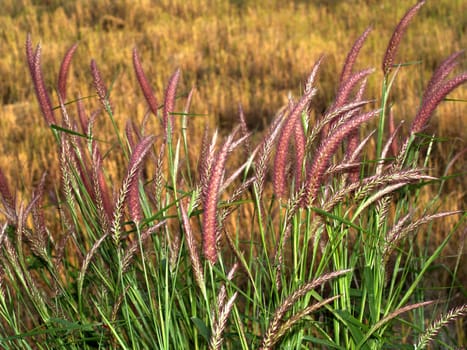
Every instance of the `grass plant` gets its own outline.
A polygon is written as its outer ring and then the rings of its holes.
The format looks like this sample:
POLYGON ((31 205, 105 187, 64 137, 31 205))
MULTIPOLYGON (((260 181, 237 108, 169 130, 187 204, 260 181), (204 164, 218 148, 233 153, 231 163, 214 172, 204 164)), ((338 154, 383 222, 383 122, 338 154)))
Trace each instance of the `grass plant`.
MULTIPOLYGON (((452 91, 467 82, 466 72, 450 77, 463 56, 456 52, 440 63, 412 115, 412 124, 404 136, 401 126, 386 127, 391 116, 390 95, 401 70, 416 67, 402 67, 393 60, 410 21, 424 5, 423 0, 408 10, 394 31, 382 64, 382 96, 368 96, 368 85, 376 70, 356 68, 359 53, 373 32, 368 28, 357 38, 343 65, 335 98, 314 121, 311 105, 318 97, 320 73, 328 58, 320 55, 300 92, 300 99, 289 95, 287 105, 273 118, 257 139, 246 122, 246 113, 240 106, 238 124, 226 133, 211 129, 212 125, 190 109, 194 92, 180 93, 181 70, 177 68, 169 78, 162 98, 157 98, 147 73, 147 59, 135 48, 131 56, 135 78, 148 107, 143 118, 134 117, 135 110, 119 111, 113 94, 119 81, 108 81, 93 58, 90 63, 90 79, 94 92, 86 97, 71 97, 67 81, 80 46, 73 45, 66 51, 59 70, 56 94, 44 79, 41 44, 33 48, 33 35, 26 36, 26 63, 43 118, 43 128, 49 129, 54 144, 44 145, 57 162, 59 176, 45 172, 29 197, 14 192, 4 169, 0 168, 1 219, 0 224, 0 347, 7 349, 284 349, 315 348, 320 349, 458 348, 466 345, 461 325, 466 312, 465 287, 453 267, 450 284, 435 283, 436 287, 445 289, 439 294, 429 293, 427 277, 437 266, 448 243, 456 237, 460 243, 465 237, 465 215, 461 210, 439 211, 439 197, 424 201, 424 190, 435 193, 450 180, 449 176, 433 177, 427 169, 438 138, 423 134, 435 109, 452 91), (454 223, 432 250, 433 222, 450 217, 454 223), (362 139, 363 125, 379 117, 376 130, 362 139), (52 193, 46 181, 57 181, 52 193), (102 125, 110 125, 103 134, 98 127, 102 125)), ((456 257, 458 267, 463 262, 462 243, 456 257)), ((190 15, 180 2, 180 15, 190 15)))

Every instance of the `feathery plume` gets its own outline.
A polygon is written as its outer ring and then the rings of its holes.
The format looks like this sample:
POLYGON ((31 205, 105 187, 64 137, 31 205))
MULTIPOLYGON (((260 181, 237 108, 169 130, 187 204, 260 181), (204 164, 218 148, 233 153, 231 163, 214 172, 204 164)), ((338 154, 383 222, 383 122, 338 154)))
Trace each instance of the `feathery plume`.
POLYGON ((388 195, 389 194, 406 185, 407 185, 407 182, 398 182, 384 187, 377 192, 368 197, 364 202, 365 203, 360 204, 358 208, 353 215, 353 217, 357 217, 362 211, 370 205, 383 197, 388 195))
MULTIPOLYGON (((339 171, 341 166, 343 167, 347 166, 350 167, 361 166, 360 162, 355 161, 359 156, 363 149, 376 131, 377 130, 374 130, 368 134, 357 146, 349 156, 345 158, 345 163, 336 165, 333 165, 333 167, 336 167, 338 172, 339 171)), ((331 166, 328 170, 328 171, 333 168, 331 166)))
POLYGON ((274 191, 277 196, 281 197, 285 194, 286 174, 286 164, 288 151, 288 147, 291 135, 295 131, 297 120, 299 120, 300 115, 310 102, 313 97, 316 93, 316 90, 313 86, 320 66, 324 56, 320 56, 313 66, 312 71, 307 80, 304 94, 300 100, 292 107, 290 112, 283 124, 280 136, 277 144, 275 161, 274 162, 274 176, 273 181, 274 191))
POLYGON ((312 128, 307 139, 306 151, 309 152, 312 146, 317 139, 320 134, 322 135, 327 133, 324 129, 331 121, 336 119, 336 123, 333 123, 333 128, 341 126, 341 121, 352 117, 355 115, 351 112, 360 110, 362 106, 369 104, 372 100, 363 100, 365 101, 354 102, 348 103, 341 107, 337 109, 333 110, 329 110, 320 118, 316 122, 312 128))
POLYGON ((186 210, 182 201, 180 206, 180 210, 182 218, 182 223, 184 231, 189 252, 189 256, 192 263, 192 267, 196 282, 201 291, 205 296, 206 290, 204 278, 204 269, 200 259, 198 251, 189 218, 186 210))
POLYGON ((441 328, 445 327, 449 323, 456 319, 463 317, 467 315, 467 303, 460 306, 451 310, 445 314, 442 315, 427 328, 419 338, 417 343, 414 348, 417 350, 424 349, 436 336, 440 332, 441 328))
POLYGON ((366 197, 373 191, 382 186, 386 186, 399 182, 410 182, 422 180, 432 180, 437 179, 431 176, 423 175, 422 170, 415 168, 402 171, 392 172, 388 172, 384 174, 371 176, 363 179, 361 183, 362 185, 359 189, 355 191, 355 197, 354 197, 356 201, 362 201, 366 197))
POLYGON ((379 110, 375 110, 370 112, 362 114, 350 120, 340 127, 335 133, 324 140, 316 153, 315 158, 309 171, 308 171, 304 194, 301 201, 303 206, 310 206, 315 199, 317 192, 330 159, 335 152, 338 146, 347 135, 353 130, 358 127, 363 123, 379 113, 379 110))
MULTIPOLYGON (((235 202, 239 200, 240 196, 255 182, 256 178, 254 176, 245 181, 239 186, 235 189, 230 198, 227 200, 226 205, 222 210, 219 216, 221 225, 222 225, 223 221, 239 206, 235 202)), ((222 193, 224 186, 226 185, 222 184, 220 193, 221 191, 222 193)))
MULTIPOLYGON (((397 224, 391 232, 387 236, 383 251, 383 260, 386 261, 394 250, 397 244, 410 233, 416 230, 420 226, 424 224, 428 223, 436 219, 458 214, 462 214, 462 211, 452 211, 448 212, 443 212, 425 216, 420 219, 415 221, 404 227, 400 224, 397 224)), ((405 222, 405 220, 402 221, 405 222)))
POLYGON ((295 178, 297 188, 300 186, 305 157, 306 141, 306 137, 301 118, 297 118, 294 131, 295 140, 295 170, 296 180, 295 178))
POLYGON ((213 163, 203 204, 204 208, 203 233, 203 252, 205 257, 213 264, 215 264, 217 260, 217 238, 218 234, 217 219, 217 204, 219 196, 219 191, 225 167, 227 156, 237 129, 229 136, 222 148, 218 153, 213 163))
POLYGON ((163 171, 164 161, 165 147, 165 143, 161 143, 155 164, 155 173, 153 181, 153 195, 151 195, 155 202, 157 208, 161 209, 162 200, 163 184, 163 171))
POLYGON ((156 98, 149 82, 143 70, 141 62, 136 47, 133 50, 133 64, 136 76, 145 98, 147 102, 152 113, 157 117, 157 111, 158 107, 156 98))
POLYGON ((314 64, 310 74, 305 85, 305 93, 310 91, 313 90, 316 77, 319 71, 320 66, 325 57, 322 53, 318 58, 314 64))
POLYGON ((352 270, 346 269, 325 274, 303 285, 298 289, 291 295, 287 297, 284 301, 276 310, 274 314, 273 318, 269 324, 268 328, 263 337, 261 349, 270 349, 274 345, 272 341, 280 328, 281 322, 286 313, 300 298, 304 296, 312 290, 330 280, 338 277, 348 273, 352 270))
MULTIPOLYGON (((398 151, 398 146, 396 150, 394 150, 394 146, 397 146, 396 138, 398 132, 402 126, 404 122, 405 121, 401 121, 401 122, 397 127, 391 126, 389 127, 390 131, 390 136, 386 142, 385 146, 383 148, 379 157, 380 159, 377 166, 375 170, 375 175, 381 175, 383 171, 385 160, 390 149, 392 149, 393 153, 394 151, 398 151)), ((390 122, 389 124, 393 123, 393 120, 391 123, 391 117, 392 113, 390 111, 390 119, 389 117, 390 122)), ((393 155, 397 156, 397 152, 393 155)))
MULTIPOLYGON (((238 106, 239 114, 239 120, 240 128, 242 136, 248 135, 250 134, 245 117, 244 111, 241 104, 239 102, 238 106)), ((251 154, 251 150, 252 148, 251 143, 249 139, 248 138, 244 144, 245 152, 245 153, 247 157, 251 154)))
POLYGON ((128 270, 134 257, 136 253, 140 248, 143 242, 144 242, 153 234, 163 226, 167 224, 167 220, 164 220, 157 223, 157 224, 146 229, 142 232, 140 238, 134 240, 128 248, 123 256, 121 263, 123 273, 128 270))
POLYGON ((187 97, 184 109, 184 113, 187 114, 188 114, 191 106, 193 96, 196 90, 194 87, 192 87, 189 92, 187 97))
POLYGON ((423 130, 431 116, 434 111, 441 101, 452 91, 459 86, 463 84, 467 81, 467 72, 465 72, 453 78, 438 86, 435 90, 430 93, 422 103, 415 117, 410 130, 411 134, 417 133, 423 130))
MULTIPOLYGON (((126 176, 123 182, 115 207, 113 216, 112 229, 115 241, 118 242, 119 238, 121 221, 123 214, 123 204, 127 201, 129 189, 133 186, 138 185, 138 180, 137 176, 139 171, 146 156, 149 152, 155 140, 155 136, 145 136, 135 148, 131 156, 126 176)), ((130 218, 134 221, 138 221, 140 219, 140 215, 138 206, 139 202, 139 197, 137 198, 132 197, 131 200, 127 203, 132 217, 130 218)))
POLYGON ((143 214, 139 194, 139 183, 141 175, 141 169, 137 169, 139 170, 135 174, 134 179, 131 183, 128 190, 128 204, 130 215, 131 220, 138 224, 142 220, 143 214))
POLYGON ((216 323, 213 327, 211 339, 210 338, 209 350, 220 350, 223 342, 223 338, 222 335, 225 329, 228 317, 232 309, 237 296, 239 292, 235 292, 232 296, 222 308, 220 312, 216 323))
POLYGON ((260 350, 272 349, 277 342, 298 322, 308 315, 326 305, 332 302, 340 297, 340 294, 323 300, 305 308, 294 314, 289 319, 282 323, 274 334, 272 338, 264 341, 263 345, 260 350))
POLYGON ((31 39, 29 33, 26 41, 26 51, 27 59, 37 99, 39 103, 40 108, 45 119, 48 125, 56 124, 56 120, 53 111, 51 100, 46 88, 40 64, 41 46, 38 44, 35 51, 33 53, 31 39))
MULTIPOLYGON (((360 142, 359 129, 358 127, 350 132, 347 138, 346 159, 349 159, 354 153, 355 155, 353 161, 358 160, 359 162, 359 152, 355 153, 356 148, 357 149, 360 142)), ((365 77, 362 81, 355 97, 355 102, 361 101, 363 97, 363 94, 367 84, 367 78, 365 77)), ((358 181, 360 168, 356 167, 350 172, 349 177, 350 182, 354 182, 358 181)), ((357 112, 355 110, 354 114, 357 112)))
MULTIPOLYGON (((362 70, 351 75, 349 77, 347 80, 342 82, 339 88, 335 101, 333 105, 332 110, 342 107, 348 100, 350 93, 359 81, 366 78, 369 74, 373 73, 375 69, 373 67, 368 69, 362 70)), ((363 83, 363 90, 365 86, 363 83)), ((359 90, 362 90, 362 86, 359 90)), ((359 102, 359 99, 355 100, 359 102)))
POLYGON ((165 93, 164 99, 163 118, 163 126, 166 139, 168 137, 167 133, 173 131, 174 125, 174 117, 170 114, 174 111, 175 105, 176 91, 181 72, 182 71, 178 68, 170 78, 165 93), (169 125, 170 120, 170 131, 167 129, 169 125))
POLYGON ((95 254, 104 241, 109 237, 109 233, 104 233, 98 240, 94 242, 93 246, 91 248, 86 254, 82 263, 80 271, 78 276, 77 285, 78 295, 81 295, 83 287, 84 279, 87 270, 95 254))
POLYGON ((94 59, 92 59, 91 62, 91 71, 93 79, 93 83, 98 96, 101 103, 106 111, 110 110, 111 108, 111 104, 109 98, 108 93, 103 80, 100 72, 94 59))
POLYGON ((455 53, 451 55, 443 61, 435 71, 432 76, 426 87, 425 92, 422 98, 424 101, 436 88, 449 74, 458 64, 458 59, 464 52, 463 50, 455 53))
POLYGON ((256 179, 255 183, 257 186, 260 198, 264 190, 264 186, 269 162, 271 155, 274 143, 281 129, 281 126, 284 120, 283 115, 281 111, 273 121, 270 126, 267 132, 259 146, 257 146, 258 151, 258 155, 255 161, 255 169, 256 179))
POLYGON ((206 125, 203 136, 202 141, 199 160, 198 165, 199 182, 201 187, 201 198, 203 202, 208 188, 209 180, 211 175, 212 165, 214 164, 215 152, 215 146, 217 139, 218 134, 216 130, 209 144, 209 138, 208 129, 206 125))
POLYGON ((372 26, 369 26, 363 33, 355 42, 348 54, 345 61, 339 80, 341 84, 349 79, 350 76, 357 57, 365 41, 372 29, 372 26))
POLYGON ((81 99, 81 96, 78 96, 77 103, 77 112, 81 130, 84 133, 88 133, 89 119, 86 113, 84 105, 81 99))
POLYGON ((379 321, 373 326, 371 328, 365 335, 364 338, 360 341, 359 345, 363 344, 371 337, 374 332, 387 323, 391 320, 402 314, 412 310, 418 308, 433 304, 435 302, 433 301, 424 301, 426 302, 421 302, 413 304, 408 305, 404 307, 398 309, 392 312, 385 317, 379 321))
MULTIPOLYGON (((45 181, 45 174, 43 174, 41 181, 37 189, 33 193, 33 197, 24 211, 22 204, 20 207, 17 224, 17 234, 22 235, 24 234, 25 240, 34 255, 48 262, 47 246, 49 243, 48 236, 48 232, 45 226, 43 214, 41 211, 42 199, 45 181), (31 211, 33 215, 33 223, 35 231, 34 233, 25 228, 26 223, 26 219, 31 211)), ((17 242, 22 242, 23 240, 20 236, 17 242)))
POLYGON ((142 219, 143 215, 140 202, 139 193, 139 178, 142 170, 141 166, 144 159, 149 152, 155 140, 155 136, 148 136, 143 138, 139 144, 134 148, 133 153, 130 160, 129 169, 127 177, 128 181, 128 205, 131 219, 135 222, 138 222, 142 219))
POLYGON ((64 102, 66 99, 66 93, 67 77, 71 63, 72 58, 78 46, 78 43, 76 43, 71 47, 70 47, 63 58, 59 72, 58 81, 58 92, 60 96, 60 97, 64 102))
POLYGON ((99 217, 104 232, 108 231, 110 227, 110 222, 112 215, 112 204, 107 184, 105 180, 102 165, 102 158, 98 148, 97 144, 93 144, 92 163, 92 177, 94 196, 96 199, 97 208, 100 214, 99 217))
POLYGON ((315 89, 311 89, 306 92, 300 100, 294 107, 285 121, 278 141, 274 166, 274 190, 277 196, 281 197, 285 194, 286 176, 286 163, 290 138, 295 129, 297 121, 299 118, 300 114, 310 101, 317 91, 315 89))
POLYGON ((44 173, 41 178, 39 185, 35 191, 33 192, 34 204, 32 207, 32 213, 33 223, 35 231, 34 239, 40 242, 40 246, 43 248, 42 252, 46 252, 46 248, 45 248, 48 237, 49 237, 45 222, 44 212, 42 210, 44 190, 45 186, 46 173, 44 173))
POLYGON ((410 22, 424 4, 426 0, 422 0, 408 10, 396 27, 394 31, 390 40, 383 59, 383 63, 382 68, 385 75, 389 74, 392 68, 395 57, 402 38, 410 22))
POLYGON ((35 80, 34 76, 35 72, 34 65, 34 57, 35 55, 32 46, 32 42, 30 33, 28 33, 26 39, 25 47, 26 51, 26 57, 31 76, 34 84, 35 84, 35 80))
POLYGON ((133 120, 128 119, 125 126, 125 134, 128 145, 131 151, 133 150, 136 144, 136 142, 134 138, 135 131, 134 124, 132 121, 133 120))

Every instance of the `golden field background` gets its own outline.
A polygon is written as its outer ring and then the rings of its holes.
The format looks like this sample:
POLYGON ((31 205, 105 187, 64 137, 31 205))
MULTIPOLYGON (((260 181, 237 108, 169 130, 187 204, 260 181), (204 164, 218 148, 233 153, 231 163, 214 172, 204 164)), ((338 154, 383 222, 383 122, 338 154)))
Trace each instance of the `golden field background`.
MULTIPOLYGON (((0 111, 1 167, 15 187, 29 194, 45 169, 55 179, 59 178, 52 133, 46 127, 36 101, 25 58, 25 43, 27 32, 31 33, 34 45, 40 41, 42 48, 42 66, 45 80, 53 99, 53 103, 57 104, 55 89, 60 62, 67 49, 78 40, 79 46, 73 61, 68 86, 68 97, 89 96, 86 102, 95 107, 98 103, 93 90, 89 66, 91 58, 95 59, 108 86, 113 85, 110 97, 114 106, 116 119, 122 127, 127 119, 143 121, 147 106, 133 73, 131 57, 133 47, 137 46, 145 71, 161 104, 165 85, 176 68, 182 68, 182 79, 178 91, 183 96, 194 86, 196 90, 191 111, 205 115, 194 136, 193 157, 197 154, 204 122, 226 128, 236 122, 238 101, 242 104, 250 127, 259 133, 285 102, 290 91, 297 97, 314 62, 323 52, 326 57, 319 76, 319 92, 312 107, 315 115, 319 115, 332 101, 343 61, 354 40, 371 24, 373 29, 357 61, 357 68, 376 67, 376 71, 370 78, 366 96, 370 98, 381 96, 382 74, 381 63, 387 43, 397 22, 415 1, 370 0, 364 1, 283 1, 201 0, 192 2, 181 0, 162 1, 102 0, 75 1, 3 0, 0 18, 0 97, 3 105, 0 111)), ((400 70, 390 97, 396 121, 405 120, 408 125, 416 111, 423 88, 436 66, 446 57, 456 51, 467 48, 467 3, 462 0, 429 1, 412 22, 400 47, 396 62, 417 62, 400 70)), ((437 144, 427 165, 434 176, 442 176, 454 155, 465 148, 465 131, 467 104, 461 101, 446 101, 438 109, 427 132, 447 139, 437 144)), ((449 181, 444 188, 441 210, 465 209, 465 178, 461 175, 449 181)), ((440 241, 457 220, 458 216, 447 220, 439 228, 440 236, 432 242, 440 241)), ((465 172, 461 156, 448 170, 447 175, 465 172)), ((450 95, 450 99, 467 99, 467 88, 463 86, 450 95)), ((467 69, 465 56, 456 73, 467 69)), ((453 255, 459 250, 459 244, 449 248, 453 255)), ((437 193, 424 193, 428 200, 437 193)), ((177 107, 183 108, 184 98, 177 107)))

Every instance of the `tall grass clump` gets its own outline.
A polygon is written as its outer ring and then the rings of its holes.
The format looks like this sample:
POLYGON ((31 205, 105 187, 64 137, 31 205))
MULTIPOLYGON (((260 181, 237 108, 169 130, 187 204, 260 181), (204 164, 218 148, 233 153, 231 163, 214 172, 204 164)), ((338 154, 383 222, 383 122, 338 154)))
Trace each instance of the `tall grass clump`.
MULTIPOLYGON (((200 144, 194 143, 192 132, 202 116, 189 111, 195 91, 179 91, 180 69, 171 74, 164 94, 157 97, 145 72, 145 63, 135 47, 132 54, 134 72, 149 109, 141 125, 130 118, 122 131, 112 98, 113 83, 107 80, 94 59, 90 63, 90 77, 96 93, 92 96, 70 98, 67 77, 77 46, 73 44, 63 56, 54 100, 41 72, 41 45, 34 48, 29 34, 26 43, 26 61, 45 124, 51 130, 56 144, 43 146, 55 153, 61 173, 56 177, 46 172, 29 198, 18 198, 0 168, 0 196, 3 208, 0 229, 0 346, 6 349, 222 349, 320 348, 324 349, 453 348, 465 345, 463 335, 443 331, 466 315, 465 298, 459 303, 454 294, 465 292, 453 269, 452 280, 442 295, 428 294, 426 276, 433 271, 449 240, 460 233, 463 239, 461 211, 439 212, 436 198, 424 203, 421 193, 429 186, 441 186, 449 179, 430 175, 426 166, 437 138, 422 134, 435 109, 452 90, 467 81, 467 72, 450 77, 461 56, 458 52, 448 57, 435 71, 406 134, 403 127, 389 123, 391 87, 403 64, 396 64, 397 50, 408 24, 423 5, 421 1, 408 11, 396 28, 383 60, 381 98, 365 97, 365 87, 376 71, 371 68, 355 71, 354 66, 371 28, 366 29, 353 45, 345 61, 333 102, 315 122, 309 113, 317 92, 320 67, 326 64, 325 54, 314 65, 299 98, 289 97, 289 104, 278 113, 258 142, 253 139, 240 106, 238 125, 226 134, 206 128, 200 144), (434 250, 427 249, 433 221, 453 216, 459 219, 434 250), (361 139, 361 125, 379 117, 378 129, 361 139), (114 135, 101 135, 97 127, 106 122, 113 126, 114 135), (118 165, 117 175, 106 168, 115 161, 118 165), (56 178, 54 187, 46 183, 56 178), (191 155, 198 148, 196 160, 191 155)), ((457 259, 460 265, 463 252, 459 251, 457 259)))

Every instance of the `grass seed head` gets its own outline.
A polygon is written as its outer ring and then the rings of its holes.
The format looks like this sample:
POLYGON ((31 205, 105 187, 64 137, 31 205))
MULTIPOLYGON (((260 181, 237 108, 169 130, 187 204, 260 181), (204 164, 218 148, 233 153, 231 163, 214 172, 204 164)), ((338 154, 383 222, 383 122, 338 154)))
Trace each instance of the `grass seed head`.
POLYGON ((176 95, 177 86, 180 78, 181 70, 177 69, 170 78, 165 93, 164 99, 163 118, 163 123, 165 136, 167 139, 167 135, 169 124, 170 120, 170 132, 172 132, 174 125, 174 119, 172 114, 170 113, 174 112, 176 95))
POLYGON ((459 86, 463 84, 467 81, 467 72, 464 72, 440 85, 425 98, 422 102, 421 106, 416 115, 413 122, 410 130, 412 134, 417 133, 423 130, 428 122, 432 114, 437 107, 444 98, 452 91, 459 86))
POLYGON ((98 68, 96 61, 92 59, 90 64, 93 81, 94 86, 100 101, 103 106, 105 110, 107 110, 111 109, 111 106, 109 98, 107 89, 106 88, 101 74, 98 68))
POLYGON ((395 57, 399 46, 403 36, 406 31, 409 24, 424 4, 425 0, 420 1, 408 10, 396 27, 393 33, 388 45, 383 59, 383 63, 382 68, 385 75, 389 74, 392 68, 395 57))
POLYGON ((304 194, 301 201, 303 206, 310 206, 316 198, 318 190, 321 184, 325 172, 331 158, 338 146, 347 135, 353 130, 359 127, 364 122, 370 119, 379 113, 379 109, 359 115, 358 116, 349 120, 339 128, 330 136, 323 141, 317 152, 314 160, 309 171, 308 171, 304 194))
POLYGON ((152 113, 157 117, 157 112, 158 106, 156 98, 149 82, 146 75, 143 70, 141 62, 136 47, 133 50, 133 64, 136 76, 144 96, 147 102, 152 113))
POLYGON ((78 46, 78 44, 76 43, 68 49, 62 61, 61 66, 59 71, 58 82, 58 92, 60 96, 60 98, 64 101, 66 101, 66 96, 67 78, 72 59, 75 52, 78 46))
POLYGON ((346 58, 340 78, 340 83, 347 81, 351 74, 356 60, 359 53, 365 41, 372 29, 372 26, 369 26, 364 32, 355 42, 348 54, 346 58))
POLYGON ((52 105, 49 94, 46 88, 42 72, 40 63, 41 51, 41 46, 38 44, 35 51, 33 52, 31 40, 29 33, 26 42, 26 54, 31 76, 33 83, 37 99, 38 99, 39 105, 43 115, 48 125, 56 124, 56 120, 53 111, 52 105))

